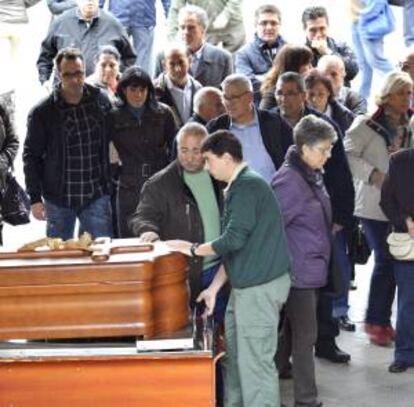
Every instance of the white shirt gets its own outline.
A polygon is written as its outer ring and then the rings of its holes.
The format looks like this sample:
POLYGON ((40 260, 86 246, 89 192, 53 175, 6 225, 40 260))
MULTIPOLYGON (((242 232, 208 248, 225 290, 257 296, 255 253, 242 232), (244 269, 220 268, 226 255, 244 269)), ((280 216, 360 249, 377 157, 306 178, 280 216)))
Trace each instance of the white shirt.
POLYGON ((166 83, 167 87, 171 93, 173 99, 183 123, 187 122, 191 115, 192 111, 192 83, 190 78, 188 78, 187 82, 184 88, 180 88, 173 84, 169 77, 166 75, 166 83))

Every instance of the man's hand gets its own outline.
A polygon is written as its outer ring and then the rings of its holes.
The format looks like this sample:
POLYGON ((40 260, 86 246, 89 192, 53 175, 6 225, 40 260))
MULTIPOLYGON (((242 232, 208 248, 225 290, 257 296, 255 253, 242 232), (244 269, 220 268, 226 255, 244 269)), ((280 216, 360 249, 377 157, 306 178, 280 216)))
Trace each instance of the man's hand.
POLYGON ((36 203, 31 205, 31 211, 35 219, 40 220, 46 220, 46 215, 44 205, 42 202, 38 202, 36 203))
POLYGON ((190 250, 192 243, 187 241, 181 240, 168 240, 170 241, 166 241, 167 246, 173 251, 175 252, 179 252, 183 254, 188 256, 192 256, 190 250))
POLYGON ((328 46, 327 40, 325 39, 316 39, 318 40, 313 40, 311 44, 311 47, 317 50, 320 55, 328 55, 332 53, 328 46))
POLYGON ((206 306, 205 311, 202 317, 205 318, 212 315, 214 311, 216 301, 217 291, 211 288, 211 285, 210 287, 202 291, 196 299, 197 303, 200 303, 204 301, 204 302, 206 306))
POLYGON ((160 239, 158 234, 152 231, 148 231, 141 234, 139 238, 140 241, 146 243, 150 243, 156 241, 160 239))
POLYGON ((332 227, 332 234, 334 235, 343 229, 343 226, 339 224, 334 223, 332 227))
POLYGON ((414 239, 414 222, 412 218, 410 217, 409 216, 406 220, 406 224, 408 232, 409 236, 414 239))
POLYGON ((373 185, 377 187, 379 189, 381 189, 384 179, 385 175, 384 173, 377 169, 374 169, 371 174, 370 177, 369 182, 373 185))

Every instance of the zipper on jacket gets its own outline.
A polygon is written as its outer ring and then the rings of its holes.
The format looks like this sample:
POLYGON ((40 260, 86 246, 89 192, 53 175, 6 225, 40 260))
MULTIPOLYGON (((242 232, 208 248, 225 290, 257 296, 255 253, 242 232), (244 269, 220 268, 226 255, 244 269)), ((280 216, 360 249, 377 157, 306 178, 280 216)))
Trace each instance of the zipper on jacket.
POLYGON ((190 210, 190 204, 188 203, 186 203, 186 213, 188 228, 189 233, 191 234, 191 227, 190 210))

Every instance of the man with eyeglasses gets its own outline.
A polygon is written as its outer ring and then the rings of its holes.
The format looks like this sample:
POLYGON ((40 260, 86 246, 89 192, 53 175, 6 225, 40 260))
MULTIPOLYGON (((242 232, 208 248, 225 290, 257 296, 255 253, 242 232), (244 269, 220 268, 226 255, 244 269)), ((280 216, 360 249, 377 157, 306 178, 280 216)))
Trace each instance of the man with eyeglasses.
POLYGON ((231 131, 242 144, 244 158, 251 168, 257 172, 270 184, 275 172, 283 162, 288 147, 293 143, 292 136, 292 131, 289 125, 277 114, 255 108, 253 102, 253 90, 251 82, 247 76, 240 74, 234 74, 227 77, 222 84, 224 104, 226 109, 226 114, 222 115, 208 123, 207 127, 210 133, 222 129, 231 131))
POLYGON ((281 18, 281 13, 279 9, 272 4, 265 4, 257 8, 255 12, 255 32, 254 39, 250 42, 244 45, 235 55, 235 69, 236 73, 244 74, 252 81, 255 99, 255 103, 258 105, 260 101, 260 85, 264 74, 272 67, 273 59, 281 48, 286 42, 280 34, 281 18))
POLYGON ((27 134, 24 146, 23 158, 26 188, 31 200, 31 210, 35 219, 47 221, 46 232, 48 237, 59 238, 66 240, 73 238, 76 220, 80 222, 80 232, 88 232, 94 237, 112 235, 112 225, 109 177, 109 157, 107 136, 105 128, 106 116, 112 106, 108 97, 99 89, 85 83, 85 62, 80 50, 75 48, 66 48, 59 51, 55 60, 55 64, 60 83, 49 96, 34 106, 28 116, 27 134))
MULTIPOLYGON (((344 227, 352 224, 354 207, 354 190, 352 178, 342 141, 343 135, 337 125, 326 116, 311 108, 306 105, 306 97, 304 81, 300 74, 292 72, 286 72, 279 77, 276 84, 275 95, 278 106, 275 110, 293 127, 299 122, 302 117, 312 114, 325 120, 333 126, 337 134, 337 140, 331 152, 331 157, 324 166, 324 182, 331 199, 333 214, 333 225, 332 232, 334 236, 342 231, 344 227)), ((318 337, 315 347, 317 356, 335 363, 347 363, 350 359, 350 355, 339 349, 334 338, 339 335, 338 321, 332 317, 332 298, 322 292, 319 297, 317 314, 318 320, 318 337)), ((279 358, 281 374, 285 376, 289 375, 289 355, 284 354, 279 358)), ((322 152, 327 154, 328 150, 322 152)))

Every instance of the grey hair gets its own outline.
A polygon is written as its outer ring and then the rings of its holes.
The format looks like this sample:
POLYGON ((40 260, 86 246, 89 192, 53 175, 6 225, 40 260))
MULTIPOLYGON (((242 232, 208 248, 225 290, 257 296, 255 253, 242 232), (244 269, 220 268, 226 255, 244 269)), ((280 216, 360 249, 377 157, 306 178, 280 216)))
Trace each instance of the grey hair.
POLYGON ((318 70, 322 70, 326 69, 327 66, 332 64, 339 65, 345 70, 345 65, 342 58, 337 55, 331 54, 333 55, 325 55, 320 58, 317 64, 317 66, 318 70))
POLYGON ((193 102, 193 109, 196 113, 200 113, 200 109, 208 100, 208 98, 206 102, 205 97, 206 97, 211 94, 215 94, 219 97, 221 98, 222 96, 222 92, 218 89, 214 87, 210 86, 205 86, 196 92, 193 102))
POLYGON ((198 6, 194 5, 187 4, 186 6, 182 7, 179 11, 178 16, 178 20, 185 16, 192 15, 196 16, 198 23, 206 30, 208 26, 209 22, 207 12, 202 8, 198 6))
POLYGON ((301 152, 304 145, 313 146, 318 143, 323 142, 328 140, 332 143, 336 142, 337 138, 336 132, 334 128, 329 122, 314 115, 310 114, 303 117, 296 125, 293 130, 293 136, 295 144, 297 147, 299 152, 301 152))
POLYGON ((304 93, 305 91, 305 85, 303 77, 298 73, 296 72, 286 72, 279 76, 277 80, 276 87, 279 83, 282 84, 289 82, 295 83, 299 92, 304 93))
POLYGON ((253 92, 253 89, 252 84, 250 80, 246 75, 240 74, 232 74, 230 75, 229 75, 223 80, 221 84, 221 88, 224 90, 227 86, 232 86, 236 87, 240 90, 246 91, 253 92))
POLYGON ((407 72, 394 71, 387 75, 377 96, 375 101, 378 106, 382 106, 386 104, 388 100, 389 96, 395 93, 399 90, 406 85, 413 86, 413 82, 410 76, 407 72))
POLYGON ((198 123, 194 122, 189 122, 184 125, 179 131, 176 136, 176 141, 177 145, 181 144, 183 138, 187 136, 194 136, 198 137, 201 139, 207 138, 208 134, 207 129, 202 125, 198 123))

